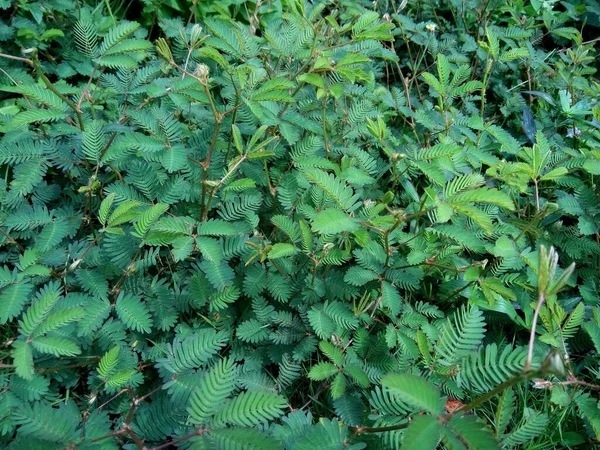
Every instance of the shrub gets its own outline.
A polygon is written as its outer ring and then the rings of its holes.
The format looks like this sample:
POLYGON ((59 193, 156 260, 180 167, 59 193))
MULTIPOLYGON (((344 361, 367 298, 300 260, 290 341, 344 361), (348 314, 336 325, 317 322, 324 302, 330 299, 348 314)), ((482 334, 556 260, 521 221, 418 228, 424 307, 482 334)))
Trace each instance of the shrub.
POLYGON ((592 445, 600 434, 600 414, 595 396, 600 336, 600 205, 596 178, 600 173, 600 91, 594 65, 598 10, 596 3, 513 2, 501 7, 482 2, 309 2, 305 1, 193 2, 83 2, 55 0, 40 2, 0 2, 6 20, 0 25, 0 174, 0 322, 3 326, 0 350, 0 442, 8 448, 256 449, 375 448, 502 448, 592 445))

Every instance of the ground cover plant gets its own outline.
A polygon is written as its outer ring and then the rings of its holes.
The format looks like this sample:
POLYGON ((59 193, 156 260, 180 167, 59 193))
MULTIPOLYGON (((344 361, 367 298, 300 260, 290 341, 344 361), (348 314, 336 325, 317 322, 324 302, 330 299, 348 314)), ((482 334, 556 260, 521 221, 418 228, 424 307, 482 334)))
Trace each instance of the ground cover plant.
POLYGON ((600 7, 596 1, 451 0, 447 1, 256 0, 0 1, 0 447, 10 449, 397 449, 592 448, 600 439, 600 297, 600 85, 596 73, 600 7))

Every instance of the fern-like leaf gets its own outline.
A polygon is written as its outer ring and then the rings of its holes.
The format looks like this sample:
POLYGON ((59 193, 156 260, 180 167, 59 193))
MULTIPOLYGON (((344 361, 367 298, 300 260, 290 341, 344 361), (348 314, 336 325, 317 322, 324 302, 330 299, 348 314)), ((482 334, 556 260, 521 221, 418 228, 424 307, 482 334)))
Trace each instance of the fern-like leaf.
POLYGON ((449 366, 456 364, 459 360, 477 348, 485 334, 485 324, 482 312, 476 307, 461 307, 453 316, 447 320, 440 333, 440 337, 437 344, 437 352, 440 358, 440 363, 444 365, 449 366))
POLYGON ((140 332, 146 333, 150 332, 153 324, 151 316, 145 303, 135 296, 121 292, 118 297, 116 303, 116 313, 129 329, 140 332))
POLYGON ((237 367, 231 360, 225 359, 216 363, 210 371, 204 376, 191 396, 188 410, 190 414, 190 419, 196 424, 207 424, 211 420, 213 415, 221 408, 226 400, 232 393, 235 386, 235 380, 238 372, 237 367))
POLYGON ((440 413, 443 407, 441 401, 440 392, 432 385, 422 378, 409 374, 391 373, 382 378, 381 383, 402 401, 407 404, 434 414, 440 413))
POLYGON ((277 394, 262 392, 255 392, 244 392, 240 394, 224 406, 219 412, 215 418, 216 423, 227 423, 242 426, 253 426, 266 423, 282 415, 284 409, 288 406, 285 398, 277 394))

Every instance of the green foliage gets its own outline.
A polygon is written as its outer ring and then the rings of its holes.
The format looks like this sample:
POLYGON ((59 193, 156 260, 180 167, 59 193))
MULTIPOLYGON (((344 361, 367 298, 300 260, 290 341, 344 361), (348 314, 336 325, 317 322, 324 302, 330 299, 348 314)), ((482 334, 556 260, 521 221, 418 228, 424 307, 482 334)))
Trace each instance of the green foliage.
POLYGON ((600 91, 595 64, 600 8, 593 2, 403 2, 275 0, 24 1, 0 1, 0 325, 0 448, 162 449, 397 449, 592 448, 600 437, 597 391, 600 344, 600 201, 597 177, 600 173, 600 91))

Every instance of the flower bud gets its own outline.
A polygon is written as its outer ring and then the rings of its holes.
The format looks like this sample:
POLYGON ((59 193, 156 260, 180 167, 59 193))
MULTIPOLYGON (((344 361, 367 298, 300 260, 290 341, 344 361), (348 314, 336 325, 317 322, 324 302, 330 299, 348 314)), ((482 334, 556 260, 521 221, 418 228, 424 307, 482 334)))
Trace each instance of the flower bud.
POLYGON ((201 36, 202 30, 202 26, 198 24, 196 24, 191 28, 190 44, 193 46, 199 41, 201 36))
POLYGON ((208 85, 209 71, 209 67, 204 64, 199 64, 196 68, 194 72, 194 76, 204 85, 208 85))

